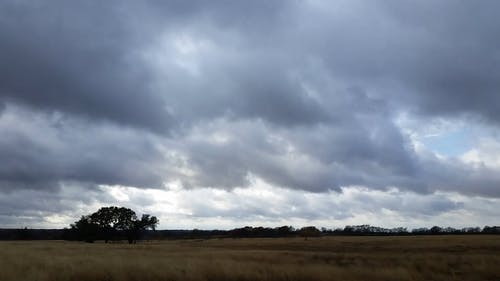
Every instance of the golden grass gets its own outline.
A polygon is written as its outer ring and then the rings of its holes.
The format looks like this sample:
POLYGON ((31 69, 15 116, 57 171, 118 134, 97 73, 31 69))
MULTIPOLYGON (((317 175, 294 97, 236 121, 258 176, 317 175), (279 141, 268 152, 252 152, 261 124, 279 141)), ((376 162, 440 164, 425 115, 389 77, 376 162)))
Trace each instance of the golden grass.
POLYGON ((0 242, 0 281, 71 281, 111 281, 190 280, 194 281, 205 280, 221 281, 228 280, 357 280, 387 281, 406 280, 467 280, 500 281, 500 236, 429 236, 407 237, 333 237, 311 238, 239 239, 229 239, 162 241, 145 242, 137 245, 69 242, 59 241, 0 242))

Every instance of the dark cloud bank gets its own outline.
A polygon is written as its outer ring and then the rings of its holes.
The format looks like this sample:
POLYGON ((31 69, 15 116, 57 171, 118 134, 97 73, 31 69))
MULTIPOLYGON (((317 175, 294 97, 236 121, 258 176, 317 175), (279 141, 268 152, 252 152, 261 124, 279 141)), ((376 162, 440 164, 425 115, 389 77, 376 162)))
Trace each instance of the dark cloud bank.
POLYGON ((397 120, 402 113, 424 123, 437 118, 460 120, 497 130, 500 124, 500 70, 498 2, 428 1, 332 1, 118 1, 69 3, 65 1, 2 1, 0 8, 0 142, 0 190, 5 194, 28 190, 56 192, 68 182, 98 190, 98 185, 123 185, 144 188, 161 188, 164 182, 180 180, 186 188, 211 187, 228 189, 246 185, 250 174, 281 187, 320 192, 356 185, 377 189, 392 187, 421 193, 452 191, 468 195, 500 197, 500 172, 486 165, 470 165, 453 158, 441 158, 428 151, 418 151, 397 120))

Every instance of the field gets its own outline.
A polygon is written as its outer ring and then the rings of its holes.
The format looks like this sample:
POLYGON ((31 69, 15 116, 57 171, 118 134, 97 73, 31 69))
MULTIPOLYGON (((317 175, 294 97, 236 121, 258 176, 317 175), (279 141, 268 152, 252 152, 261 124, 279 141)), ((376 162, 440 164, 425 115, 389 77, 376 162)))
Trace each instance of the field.
POLYGON ((500 236, 429 236, 407 237, 328 237, 314 238, 224 239, 160 241, 148 241, 136 245, 47 241, 0 242, 0 281, 64 281, 68 280, 95 281, 134 280, 138 281, 161 280, 221 280, 347 280, 385 280, 467 280, 500 281, 500 236))

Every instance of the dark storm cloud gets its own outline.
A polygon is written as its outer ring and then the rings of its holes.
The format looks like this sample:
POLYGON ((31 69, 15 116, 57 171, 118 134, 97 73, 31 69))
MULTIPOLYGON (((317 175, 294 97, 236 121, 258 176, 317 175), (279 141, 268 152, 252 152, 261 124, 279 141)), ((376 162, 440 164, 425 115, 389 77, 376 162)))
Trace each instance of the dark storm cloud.
MULTIPOLYGON (((110 2, 98 5, 90 2, 71 5, 65 2, 2 2, 0 33, 4 39, 0 45, 1 73, 0 100, 13 108, 2 129, 2 142, 0 153, 6 164, 0 170, 1 190, 32 189, 56 189, 63 183, 69 181, 97 184, 118 184, 157 188, 169 175, 160 173, 158 167, 164 164, 161 152, 155 149, 156 144, 145 138, 148 132, 136 131, 122 132, 111 124, 147 130, 163 134, 174 128, 173 117, 167 110, 190 114, 176 116, 179 124, 229 114, 234 118, 261 118, 284 125, 308 123, 325 118, 318 106, 294 89, 288 78, 281 74, 283 67, 276 67, 275 72, 260 77, 267 65, 247 61, 255 74, 250 77, 242 64, 245 58, 229 63, 237 83, 216 85, 209 89, 195 83, 194 95, 189 96, 190 78, 179 76, 176 89, 170 85, 155 92, 151 88, 155 76, 142 59, 142 50, 160 37, 163 31, 176 33, 183 26, 191 27, 194 17, 218 26, 229 24, 257 34, 262 27, 279 21, 282 3, 265 4, 266 12, 262 14, 260 5, 248 4, 219 3, 219 7, 171 2, 138 4, 131 2, 110 2), (19 118, 36 111, 37 119, 19 118), (52 123, 51 115, 60 115, 61 122, 52 123), (21 124, 29 127, 28 131, 15 130, 21 124), (200 99, 201 92, 207 92, 207 96, 200 99), (246 17, 236 14, 245 10, 246 17)), ((219 82, 207 79, 207 83, 219 82)))
POLYGON ((472 3, 416 1, 411 2, 325 1, 117 1, 80 3, 5 1, 0 6, 0 121, 0 157, 7 164, 0 166, 0 186, 1 190, 54 188, 65 182, 99 185, 125 185, 141 187, 159 187, 164 182, 178 179, 188 187, 231 188, 248 185, 248 175, 255 175, 270 183, 284 187, 319 192, 351 185, 360 185, 381 189, 393 186, 419 192, 442 190, 500 197, 494 169, 469 166, 419 154, 409 138, 394 121, 401 112, 410 112, 414 118, 459 118, 469 114, 489 121, 490 126, 497 127, 499 106, 498 23, 495 16, 496 2, 472 3), (61 121, 50 120, 57 114, 61 121))
POLYGON ((426 41, 419 43, 421 54, 419 58, 421 62, 408 69, 406 78, 409 85, 414 87, 417 94, 415 98, 421 106, 418 110, 436 115, 469 113, 476 114, 498 124, 500 120, 497 113, 500 108, 500 96, 498 95, 500 71, 498 67, 499 57, 497 47, 500 41, 496 35, 500 30, 497 14, 493 11, 500 9, 500 4, 495 1, 485 1, 475 5, 471 2, 462 2, 458 5, 439 3, 431 10, 420 2, 408 7, 396 4, 392 7, 395 18, 409 28, 423 30, 426 34, 426 41))
POLYGON ((149 73, 134 56, 133 52, 141 46, 140 38, 132 31, 127 22, 131 17, 119 3, 110 2, 99 4, 88 2, 71 4, 63 1, 45 2, 3 1, 0 8, 0 34, 2 38, 0 45, 0 59, 2 66, 0 70, 0 97, 5 101, 19 102, 39 109, 80 115, 86 118, 111 120, 121 124, 139 127, 146 127, 156 131, 166 131, 171 125, 171 118, 162 106, 163 102, 160 97, 148 90, 149 73))
MULTIPOLYGON (((240 47, 241 57, 227 65, 208 60, 207 70, 230 71, 225 77, 209 74, 206 79, 214 84, 210 90, 214 92, 228 91, 211 110, 221 114, 230 112, 238 116, 260 117, 286 124, 288 115, 292 123, 326 118, 320 107, 298 90, 297 81, 286 76, 287 71, 301 69, 310 57, 323 62, 333 79, 346 79, 342 83, 363 87, 382 78, 401 84, 407 90, 397 94, 396 100, 407 106, 406 100, 419 102, 419 110, 436 114, 473 112, 495 120, 498 102, 496 93, 498 77, 496 46, 497 31, 495 2, 471 3, 389 2, 378 4, 355 1, 351 4, 317 2, 319 7, 307 2, 262 2, 218 1, 213 3, 172 1, 162 2, 149 1, 142 4, 131 2, 109 2, 97 5, 91 2, 70 5, 64 2, 3 2, 1 33, 3 38, 0 53, 3 62, 1 92, 4 99, 17 101, 40 108, 80 114, 87 117, 108 119, 123 124, 163 131, 172 126, 173 118, 167 111, 169 97, 181 96, 191 86, 167 88, 163 94, 150 90, 152 72, 137 55, 165 30, 169 32, 197 30, 213 38, 223 47, 240 47), (218 38, 211 30, 218 29, 235 37, 218 38), (218 80, 209 78, 234 79, 234 88, 218 80)), ((173 110, 180 111, 198 103, 198 95, 173 110)), ((209 99, 218 93, 205 93, 209 99)), ((194 82, 183 80, 175 83, 184 84, 194 82)), ((195 88, 197 94, 202 90, 195 88)))
POLYGON ((353 1, 346 5, 325 4, 322 10, 315 9, 307 10, 303 23, 309 31, 301 47, 304 51, 313 50, 313 56, 317 56, 341 83, 353 83, 395 103, 398 108, 406 107, 420 114, 434 116, 459 116, 470 114, 478 116, 498 125, 500 100, 498 95, 500 71, 498 64, 499 59, 498 51, 500 26, 496 12, 500 7, 497 1, 468 2, 444 1, 437 3, 433 1, 385 1, 381 3, 368 3, 364 1, 353 1))
MULTIPOLYGON (((152 73, 141 59, 141 51, 159 36, 164 29, 174 32, 192 24, 193 20, 207 21, 220 25, 240 26, 247 31, 254 28, 256 34, 268 24, 272 24, 282 5, 279 1, 262 5, 228 1, 214 4, 176 1, 164 2, 149 1, 139 4, 132 1, 112 1, 98 4, 93 2, 70 4, 66 2, 35 2, 5 1, 0 9, 1 26, 0 33, 3 39, 0 45, 0 58, 2 62, 0 86, 0 96, 3 100, 23 103, 38 109, 75 114, 88 118, 109 120, 123 125, 149 129, 158 132, 165 133, 175 125, 173 118, 167 111, 168 96, 176 97, 183 94, 184 89, 167 89, 160 93, 151 91, 152 73)), ((283 97, 282 93, 288 85, 285 83, 273 86, 279 92, 275 95, 272 88, 255 91, 270 92, 269 96, 283 97)), ((253 114, 260 104, 250 105, 235 105, 235 110, 253 114)), ((299 96, 297 101, 292 100, 284 107, 290 110, 300 109, 302 100, 299 96)), ((284 118, 267 109, 264 113, 270 118, 284 118)), ((184 80, 181 85, 191 82, 184 80)), ((189 107, 190 103, 181 105, 189 107)))

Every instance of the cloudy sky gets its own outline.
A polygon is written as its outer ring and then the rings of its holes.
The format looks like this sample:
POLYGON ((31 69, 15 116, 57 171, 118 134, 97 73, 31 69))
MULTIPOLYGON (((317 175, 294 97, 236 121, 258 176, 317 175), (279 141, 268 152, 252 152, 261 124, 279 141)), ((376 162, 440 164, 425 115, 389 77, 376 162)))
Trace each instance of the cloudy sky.
POLYGON ((300 0, 278 1, 152 1, 42 1, 6 0, 0 3, 0 227, 63 227, 102 206, 119 205, 160 217, 160 228, 232 228, 246 225, 342 227, 347 224, 417 227, 437 225, 458 227, 491 225, 500 223, 500 36, 499 1, 300 0))

